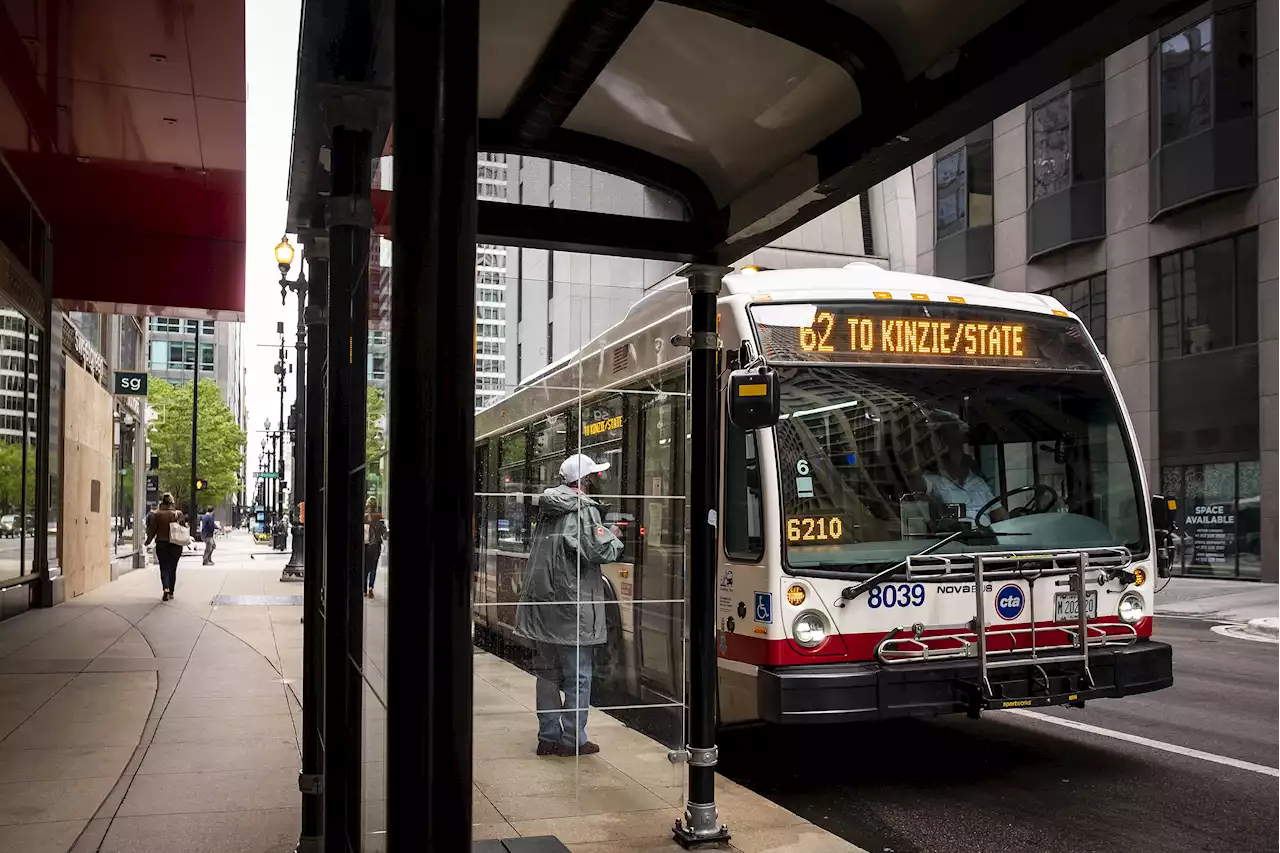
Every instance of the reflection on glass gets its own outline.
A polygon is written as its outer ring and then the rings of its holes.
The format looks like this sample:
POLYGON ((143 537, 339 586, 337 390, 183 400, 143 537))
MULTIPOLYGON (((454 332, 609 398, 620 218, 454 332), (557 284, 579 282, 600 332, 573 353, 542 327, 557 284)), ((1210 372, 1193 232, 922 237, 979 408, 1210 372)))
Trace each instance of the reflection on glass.
POLYGON ((1165 495, 1178 501, 1176 519, 1178 530, 1174 537, 1173 569, 1178 574, 1220 577, 1259 577, 1261 569, 1261 501, 1260 464, 1256 461, 1165 467, 1162 471, 1162 485, 1165 495))
POLYGON ((938 239, 954 234, 966 227, 965 168, 964 149, 960 149, 944 157, 938 159, 935 169, 936 174, 937 234, 938 239))
MULTIPOLYGON (((389 396, 389 350, 391 331, 391 241, 375 236, 377 243, 369 254, 366 357, 365 440, 364 467, 365 496, 362 508, 364 537, 363 547, 364 577, 363 639, 360 669, 364 684, 362 692, 362 850, 385 851, 386 796, 385 791, 386 760, 387 628, 388 557, 391 546, 391 508, 388 504, 389 479, 393 475, 387 450, 387 416, 393 401, 389 396)), ((379 186, 391 176, 382 172, 390 157, 374 160, 374 186, 379 186)))
POLYGON ((1161 144, 1166 145, 1206 129, 1212 124, 1212 81, 1213 69, 1212 18, 1207 18, 1161 43, 1160 54, 1160 80, 1161 144))
POLYGON ((25 320, 19 312, 6 307, 0 309, 0 374, 3 378, 0 393, 0 579, 15 577, 23 573, 22 551, 25 515, 24 500, 25 495, 23 474, 27 443, 26 358, 27 345, 25 320))
POLYGON ((1071 114, 1070 93, 1064 93, 1035 109, 1032 114, 1033 200, 1038 200, 1067 188, 1070 182, 1071 168, 1070 151, 1070 120, 1071 114))
MULTIPOLYGON (((510 837, 510 823, 554 812, 569 816, 675 805, 681 801, 684 768, 666 761, 667 749, 683 744, 685 561, 686 420, 684 351, 618 343, 594 337, 622 319, 639 294, 632 289, 557 282, 553 295, 534 288, 506 289, 526 324, 537 323, 515 360, 525 382, 476 415, 476 575, 474 584, 476 837, 510 837), (557 368, 545 367, 544 332, 554 322, 560 351, 578 351, 557 368)), ((678 310, 686 301, 682 293, 669 310, 678 310)))

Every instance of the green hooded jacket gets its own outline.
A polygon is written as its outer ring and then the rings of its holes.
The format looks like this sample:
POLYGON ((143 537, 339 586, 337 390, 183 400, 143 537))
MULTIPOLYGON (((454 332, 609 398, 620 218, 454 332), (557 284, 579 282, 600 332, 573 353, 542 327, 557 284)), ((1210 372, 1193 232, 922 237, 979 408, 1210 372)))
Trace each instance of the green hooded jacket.
POLYGON ((598 502, 565 484, 544 491, 539 500, 539 516, 520 592, 516 629, 518 635, 537 642, 562 645, 599 645, 606 642, 604 583, 599 565, 617 560, 623 549, 623 543, 602 524, 598 502))

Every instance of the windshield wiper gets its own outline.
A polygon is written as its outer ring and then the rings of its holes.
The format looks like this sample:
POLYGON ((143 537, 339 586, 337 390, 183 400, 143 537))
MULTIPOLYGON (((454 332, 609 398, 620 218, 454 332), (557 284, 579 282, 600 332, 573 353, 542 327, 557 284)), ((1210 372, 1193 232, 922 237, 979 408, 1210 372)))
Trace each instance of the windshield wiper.
MULTIPOLYGON (((976 527, 959 529, 918 551, 897 563, 873 575, 860 583, 847 587, 841 591, 841 606, 856 599, 862 593, 903 569, 913 557, 924 556, 934 552, 952 541, 965 541, 977 534, 979 539, 986 539, 991 533, 976 527)), ((1000 536, 1021 536, 1030 535, 1029 533, 1001 533, 1000 536)))

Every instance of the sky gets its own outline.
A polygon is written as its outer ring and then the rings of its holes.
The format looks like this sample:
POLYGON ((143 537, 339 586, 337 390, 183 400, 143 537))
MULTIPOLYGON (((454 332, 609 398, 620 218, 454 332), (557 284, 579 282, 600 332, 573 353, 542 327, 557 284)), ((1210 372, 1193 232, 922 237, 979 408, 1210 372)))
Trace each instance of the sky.
MULTIPOLYGON (((280 303, 279 275, 272 252, 282 235, 286 214, 286 198, 294 106, 294 93, 301 0, 246 0, 247 161, 246 316, 242 337, 243 359, 247 374, 248 440, 247 451, 249 472, 256 471, 265 420, 270 417, 273 429, 279 416, 279 399, 273 366, 278 358, 276 324, 284 321, 288 363, 295 361, 297 305, 293 292, 288 293, 286 306, 280 303)), ((286 376, 285 414, 292 402, 296 373, 286 376)), ((296 256, 290 278, 296 278, 300 263, 301 252, 296 256)))

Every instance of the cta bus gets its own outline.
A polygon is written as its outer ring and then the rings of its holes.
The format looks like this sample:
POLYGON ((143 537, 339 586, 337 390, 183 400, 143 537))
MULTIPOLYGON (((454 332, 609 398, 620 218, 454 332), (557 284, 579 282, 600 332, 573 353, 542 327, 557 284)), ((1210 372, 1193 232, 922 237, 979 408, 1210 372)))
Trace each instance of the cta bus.
MULTIPOLYGON (((1135 434, 1110 367, 1077 317, 1049 297, 888 271, 859 262, 840 269, 746 271, 726 276, 718 307, 722 377, 768 373, 768 384, 721 383, 717 593, 718 713, 721 724, 843 722, 1088 702, 1161 689, 1172 685, 1172 650, 1152 638, 1155 585, 1168 569, 1169 502, 1149 494, 1135 434), (735 424, 733 392, 757 394, 767 386, 776 395, 777 419, 764 428, 744 429, 735 424)), ((541 489, 557 484, 556 471, 567 454, 580 452, 612 464, 601 485, 606 522, 620 529, 625 548, 618 562, 604 566, 609 643, 594 649, 596 703, 681 703, 685 673, 687 472, 702 456, 688 445, 686 350, 672 344, 690 324, 684 281, 676 278, 648 295, 620 323, 477 415, 475 619, 479 637, 515 643, 515 610, 541 489)))

